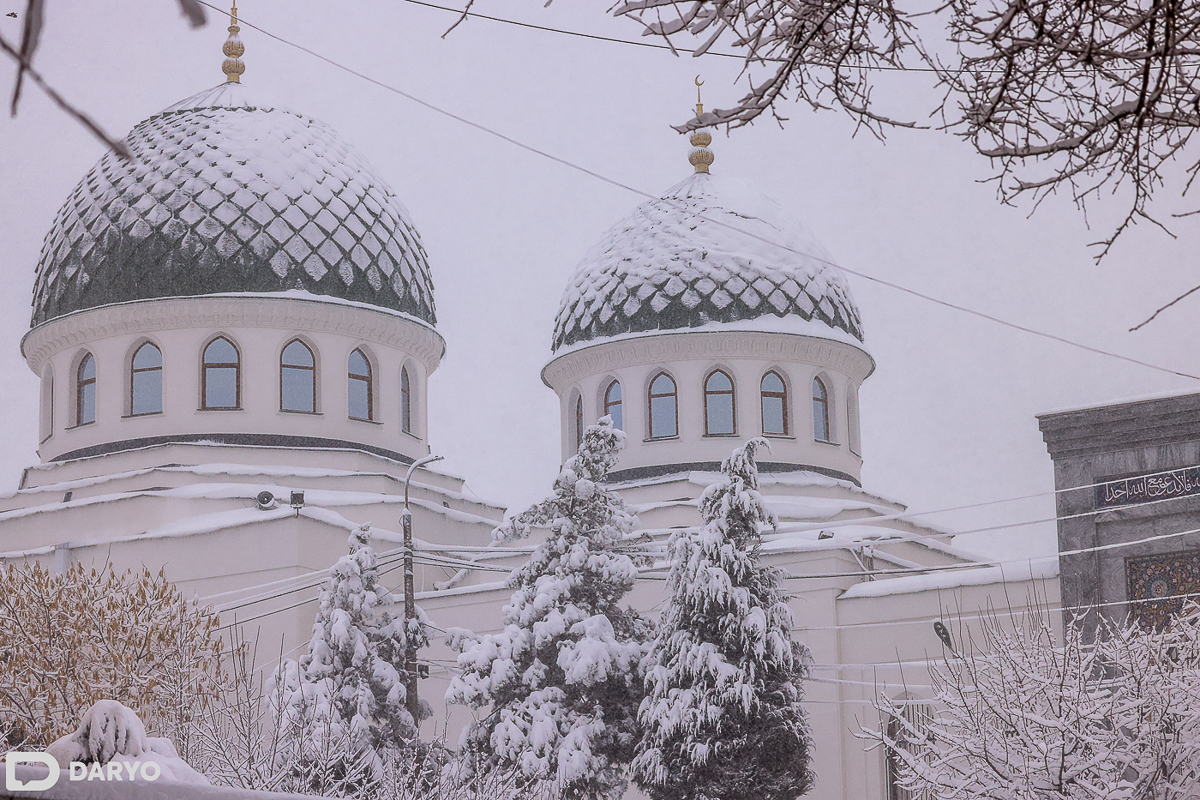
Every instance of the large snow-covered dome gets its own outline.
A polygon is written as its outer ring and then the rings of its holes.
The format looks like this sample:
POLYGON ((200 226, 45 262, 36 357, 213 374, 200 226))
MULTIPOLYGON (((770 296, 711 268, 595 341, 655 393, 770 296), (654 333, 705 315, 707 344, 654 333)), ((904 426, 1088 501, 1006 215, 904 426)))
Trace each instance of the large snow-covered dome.
MULTIPOLYGON (((664 197, 639 206, 632 215, 611 229, 580 263, 565 290, 555 324, 552 350, 584 342, 632 333, 693 328, 794 316, 817 324, 833 337, 863 340, 860 317, 842 273, 812 238, 791 226, 773 224, 760 209, 746 208, 747 202, 729 199, 720 179, 698 172, 671 189, 664 197)), ((761 198, 751 197, 749 205, 762 206, 761 198)))
POLYGON ((132 160, 108 152, 84 178, 63 206, 44 242, 36 277, 32 321, 34 325, 79 310, 134 300, 227 293, 265 293, 299 290, 402 312, 433 325, 435 319, 432 284, 426 253, 403 205, 369 165, 328 126, 311 118, 254 101, 241 84, 230 82, 194 96, 140 123, 126 137, 132 160))

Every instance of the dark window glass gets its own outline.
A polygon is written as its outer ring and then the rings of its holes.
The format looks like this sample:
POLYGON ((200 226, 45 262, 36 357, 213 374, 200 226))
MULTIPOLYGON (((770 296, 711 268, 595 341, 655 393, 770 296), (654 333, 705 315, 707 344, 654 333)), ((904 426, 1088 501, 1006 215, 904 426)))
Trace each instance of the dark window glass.
POLYGON ((705 382, 704 394, 706 421, 706 433, 710 435, 719 434, 731 434, 735 433, 734 418, 734 395, 732 379, 725 373, 719 370, 712 373, 705 382))
POLYGON ((605 393, 604 406, 604 414, 612 418, 613 426, 617 429, 623 429, 622 389, 620 382, 614 380, 609 385, 605 393))
POLYGON ((203 409, 232 409, 240 407, 240 358, 237 350, 230 340, 221 337, 212 341, 205 349, 203 363, 203 409))
POLYGON ((577 395, 574 410, 575 448, 577 453, 582 444, 584 429, 584 421, 582 397, 577 395))
POLYGON ((664 373, 660 373, 651 383, 649 395, 650 438, 672 437, 677 435, 677 408, 676 385, 672 378, 664 373))
POLYGON ((154 344, 147 342, 137 349, 133 357, 131 365, 130 408, 131 415, 155 414, 162 411, 162 393, 163 389, 161 352, 154 344))
POLYGON ((813 404, 814 438, 820 441, 830 441, 829 434, 828 395, 826 387, 820 378, 814 378, 812 386, 813 404))
POLYGON ((301 340, 293 340, 283 350, 281 355, 280 380, 281 409, 286 411, 315 412, 315 360, 312 352, 301 340))
POLYGON ((404 366, 401 373, 401 421, 402 431, 411 433, 412 428, 411 384, 408 370, 404 366))
POLYGON ((351 353, 348 363, 348 413, 351 418, 365 420, 373 420, 373 394, 371 366, 363 352, 357 349, 351 353))
POLYGON ((780 376, 773 371, 765 374, 761 382, 761 396, 763 433, 769 435, 787 435, 787 396, 785 384, 780 376))
POLYGON ((77 373, 76 424, 81 425, 94 423, 96 418, 96 366, 94 357, 88 352, 80 362, 77 373))

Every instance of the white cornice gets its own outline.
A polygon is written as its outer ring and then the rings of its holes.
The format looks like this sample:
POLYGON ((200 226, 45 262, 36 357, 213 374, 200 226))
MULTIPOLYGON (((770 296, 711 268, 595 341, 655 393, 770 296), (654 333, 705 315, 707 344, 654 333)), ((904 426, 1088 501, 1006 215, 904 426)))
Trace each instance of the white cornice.
POLYGON ((541 375, 544 383, 557 392, 581 378, 627 366, 646 365, 679 361, 745 358, 810 364, 837 370, 859 384, 874 371, 875 361, 863 349, 846 343, 792 333, 745 331, 677 331, 606 341, 571 351, 552 360, 543 368, 541 375))
POLYGON ((421 360, 430 374, 435 370, 445 352, 445 342, 437 332, 427 325, 404 315, 358 305, 323 301, 316 299, 266 295, 250 296, 214 296, 146 300, 115 304, 77 312, 42 323, 26 333, 21 342, 21 352, 36 375, 50 356, 64 349, 114 336, 193 328, 262 328, 340 334, 399 349, 421 360))

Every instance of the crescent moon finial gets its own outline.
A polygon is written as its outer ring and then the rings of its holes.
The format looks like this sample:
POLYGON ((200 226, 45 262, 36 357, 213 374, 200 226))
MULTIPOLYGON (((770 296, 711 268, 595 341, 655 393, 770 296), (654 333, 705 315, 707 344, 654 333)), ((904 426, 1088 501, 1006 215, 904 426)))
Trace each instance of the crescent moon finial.
MULTIPOLYGON (((695 129, 689 139, 693 149, 689 155, 689 162, 694 166, 697 173, 705 174, 709 173, 709 166, 714 162, 714 155, 712 151, 707 149, 712 140, 711 134, 707 130, 701 129, 695 129)), ((700 88, 704 83, 697 74, 694 81, 697 88, 696 116, 698 122, 703 113, 703 105, 701 99, 700 88)))

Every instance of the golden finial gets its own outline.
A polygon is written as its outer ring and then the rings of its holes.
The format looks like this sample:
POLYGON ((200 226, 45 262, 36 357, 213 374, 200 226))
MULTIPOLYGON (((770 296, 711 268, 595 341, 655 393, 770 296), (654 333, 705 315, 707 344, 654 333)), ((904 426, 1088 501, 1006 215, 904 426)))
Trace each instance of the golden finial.
MULTIPOLYGON (((707 130, 699 129, 693 132, 690 138, 690 143, 693 148, 689 154, 689 163, 693 165, 696 173, 709 174, 709 166, 714 162, 715 157, 712 151, 707 149, 712 141, 712 136, 707 130)), ((703 105, 701 99, 700 88, 703 84, 698 74, 695 79, 697 91, 696 115, 698 120, 703 113, 703 105)))
POLYGON ((236 1, 232 6, 230 15, 231 21, 228 29, 229 35, 221 50, 226 57, 221 67, 227 78, 228 82, 240 83, 240 76, 245 72, 245 66, 240 57, 244 54, 245 48, 238 35, 240 31, 238 24, 236 1))

